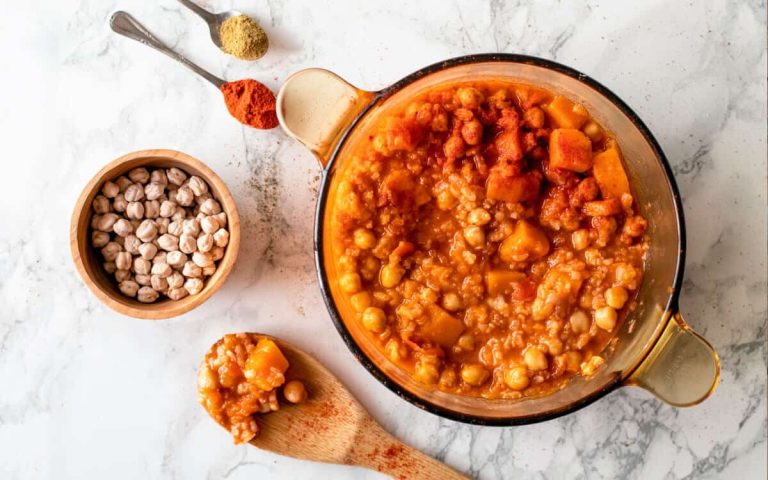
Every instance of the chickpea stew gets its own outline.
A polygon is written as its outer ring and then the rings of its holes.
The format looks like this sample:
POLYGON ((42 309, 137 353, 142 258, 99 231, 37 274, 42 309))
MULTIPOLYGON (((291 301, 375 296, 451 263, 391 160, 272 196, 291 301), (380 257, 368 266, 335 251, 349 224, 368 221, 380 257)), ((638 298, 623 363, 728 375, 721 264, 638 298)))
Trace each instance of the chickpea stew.
POLYGON ((418 382, 449 393, 493 399, 545 395, 565 386, 573 375, 591 376, 605 363, 604 352, 627 314, 636 307, 634 296, 641 284, 648 245, 646 220, 638 214, 616 140, 596 122, 582 105, 544 89, 510 82, 479 81, 436 86, 384 112, 339 161, 325 214, 326 270, 344 323, 357 322, 380 351, 418 382))
POLYGON ((248 333, 227 334, 207 353, 198 373, 198 389, 200 402, 209 414, 232 434, 236 443, 246 443, 258 435, 259 428, 254 417, 256 413, 267 413, 279 410, 278 388, 282 387, 283 397, 291 403, 302 403, 307 397, 307 390, 300 380, 292 380, 286 383, 285 374, 290 364, 276 343, 270 338, 248 333))

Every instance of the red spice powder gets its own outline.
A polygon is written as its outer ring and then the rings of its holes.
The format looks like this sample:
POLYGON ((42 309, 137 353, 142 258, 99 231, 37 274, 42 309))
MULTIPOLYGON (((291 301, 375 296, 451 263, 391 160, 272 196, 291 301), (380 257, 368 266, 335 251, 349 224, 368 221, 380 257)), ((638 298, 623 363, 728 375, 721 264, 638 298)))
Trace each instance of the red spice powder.
POLYGON ((232 116, 242 123, 258 129, 270 129, 278 126, 278 120, 276 114, 276 99, 274 93, 262 83, 252 79, 247 79, 226 83, 221 86, 227 108, 232 116))

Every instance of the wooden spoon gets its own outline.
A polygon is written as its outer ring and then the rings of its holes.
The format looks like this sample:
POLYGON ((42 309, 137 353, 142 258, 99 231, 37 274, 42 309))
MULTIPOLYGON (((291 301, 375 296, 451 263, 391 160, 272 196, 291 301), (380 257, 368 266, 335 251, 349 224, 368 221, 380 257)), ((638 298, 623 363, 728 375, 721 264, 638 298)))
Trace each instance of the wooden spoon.
MULTIPOLYGON (((397 479, 447 480, 467 478, 442 463, 399 441, 383 429, 335 376, 313 357, 285 341, 267 335, 255 334, 270 338, 277 343, 290 364, 285 380, 301 380, 307 388, 309 398, 300 404, 294 405, 280 398, 280 411, 255 416, 259 427, 259 435, 249 443, 259 448, 279 454, 305 460, 364 467, 387 474, 397 479)), ((211 347, 212 352, 218 342, 211 347)))

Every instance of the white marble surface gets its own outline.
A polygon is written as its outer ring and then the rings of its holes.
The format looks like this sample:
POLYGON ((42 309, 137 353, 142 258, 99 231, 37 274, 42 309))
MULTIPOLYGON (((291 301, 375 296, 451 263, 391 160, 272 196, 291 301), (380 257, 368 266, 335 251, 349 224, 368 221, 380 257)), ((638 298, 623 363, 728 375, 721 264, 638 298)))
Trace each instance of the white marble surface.
POLYGON ((205 25, 174 1, 104 0, 0 1, 0 57, 4 69, 0 91, 1 184, 0 234, 0 478, 90 478, 247 479, 382 478, 362 470, 305 463, 233 444, 228 435, 211 421, 195 401, 195 370, 205 349, 226 331, 264 331, 292 340, 325 361, 393 434, 470 475, 484 479, 514 478, 766 478, 766 14, 764 1, 541 2, 375 1, 209 0, 212 9, 238 8, 262 19, 274 42, 268 56, 254 65, 223 57, 210 43, 205 25), (367 89, 381 88, 424 65, 456 55, 489 51, 520 52, 554 59, 588 73, 622 96, 646 121, 671 159, 684 199, 689 235, 687 269, 681 303, 689 322, 718 348, 723 362, 722 382, 712 398, 694 409, 669 408, 642 391, 623 389, 575 414, 542 424, 515 428, 480 428, 454 423, 415 409, 385 389, 356 364, 334 329, 319 295, 313 263, 311 235, 319 168, 312 156, 277 130, 266 133, 243 128, 229 117, 216 90, 158 53, 109 32, 106 20, 115 9, 127 9, 165 40, 207 68, 229 80, 254 76, 276 89, 289 73, 308 66, 325 66, 367 89), (176 148, 204 160, 225 179, 237 199, 244 222, 241 258, 225 287, 202 308, 174 320, 148 323, 117 315, 100 304, 76 276, 68 251, 69 215, 81 189, 101 165, 127 151, 156 147, 176 148))

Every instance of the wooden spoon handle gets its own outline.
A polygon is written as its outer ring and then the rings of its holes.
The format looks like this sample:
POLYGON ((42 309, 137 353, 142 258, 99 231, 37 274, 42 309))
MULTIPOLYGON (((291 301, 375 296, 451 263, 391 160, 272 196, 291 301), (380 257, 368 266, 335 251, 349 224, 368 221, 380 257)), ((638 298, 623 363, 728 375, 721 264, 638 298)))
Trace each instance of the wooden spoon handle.
POLYGON ((361 466, 390 475, 393 479, 402 480, 465 480, 469 478, 452 469, 446 465, 407 445, 394 438, 374 422, 370 421, 367 426, 359 431, 354 446, 348 453, 345 463, 350 465, 361 466))

